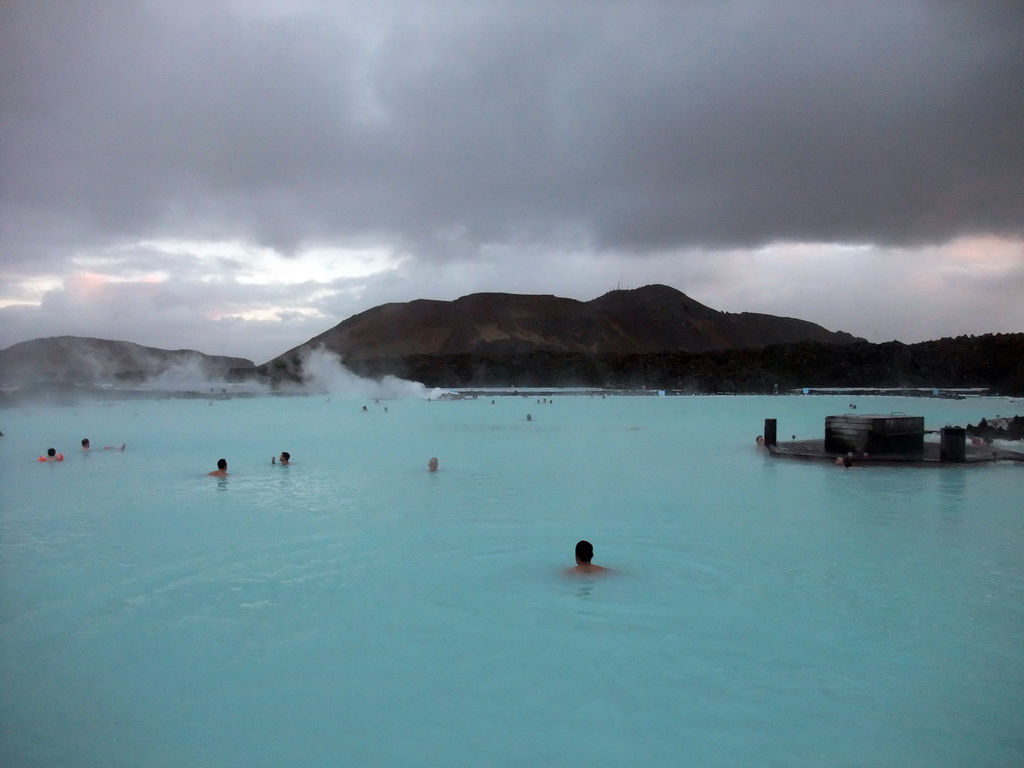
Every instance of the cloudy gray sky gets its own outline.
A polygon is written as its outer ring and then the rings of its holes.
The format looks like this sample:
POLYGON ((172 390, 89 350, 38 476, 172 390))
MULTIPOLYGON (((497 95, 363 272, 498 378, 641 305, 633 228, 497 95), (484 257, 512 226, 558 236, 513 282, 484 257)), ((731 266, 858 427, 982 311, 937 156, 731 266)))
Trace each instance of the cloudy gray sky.
POLYGON ((422 297, 448 299, 478 291, 552 294, 588 300, 615 288, 663 282, 716 309, 792 315, 877 341, 1024 330, 1024 15, 1018 2, 794 2, 602 1, 329 2, 325 0, 4 0, 0 10, 0 347, 45 335, 84 335, 267 360, 373 305, 422 297))

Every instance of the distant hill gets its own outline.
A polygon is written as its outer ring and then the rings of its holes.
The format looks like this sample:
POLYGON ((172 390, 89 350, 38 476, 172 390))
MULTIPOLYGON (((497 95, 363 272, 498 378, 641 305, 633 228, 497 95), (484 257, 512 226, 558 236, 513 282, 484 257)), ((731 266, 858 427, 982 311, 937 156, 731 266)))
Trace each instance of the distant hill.
POLYGON ((260 367, 243 358, 206 355, 192 350, 163 350, 126 342, 64 336, 20 343, 0 351, 0 407, 37 399, 70 404, 82 396, 110 398, 152 396, 152 387, 107 389, 96 384, 155 382, 159 391, 193 392, 180 384, 204 381, 274 383, 303 380, 302 353, 322 346, 341 355, 352 372, 372 378, 392 375, 439 387, 554 387, 577 386, 634 389, 655 388, 696 393, 767 393, 805 387, 989 388, 993 393, 1024 397, 1024 334, 992 334, 941 339, 909 345, 894 341, 877 345, 800 320, 749 313, 729 314, 711 309, 664 285, 628 291, 614 291, 588 303, 548 296, 476 294, 450 302, 424 300, 386 305, 361 313, 260 367))
POLYGON ((752 313, 727 314, 704 306, 675 289, 660 284, 631 290, 616 290, 588 302, 546 295, 522 295, 499 293, 476 293, 451 301, 422 300, 382 305, 356 315, 261 366, 260 371, 275 377, 295 377, 303 351, 322 347, 339 355, 348 364, 371 360, 397 359, 415 355, 519 355, 536 352, 600 354, 646 354, 662 352, 712 352, 809 341, 827 344, 849 344, 860 340, 849 334, 831 331, 804 320, 752 313))
POLYGON ((253 361, 242 358, 208 355, 192 350, 166 350, 143 346, 129 342, 66 336, 24 341, 0 351, 0 387, 15 387, 33 383, 60 384, 86 384, 147 381, 174 371, 194 373, 197 378, 224 379, 232 369, 254 369, 253 361))

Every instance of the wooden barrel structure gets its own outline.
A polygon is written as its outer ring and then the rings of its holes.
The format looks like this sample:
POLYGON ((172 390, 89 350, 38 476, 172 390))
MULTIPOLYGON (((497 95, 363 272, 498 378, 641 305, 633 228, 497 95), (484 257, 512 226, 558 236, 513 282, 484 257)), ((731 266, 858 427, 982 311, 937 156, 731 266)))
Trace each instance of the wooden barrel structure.
POLYGON ((966 463, 966 429, 959 427, 944 427, 940 432, 940 461, 952 463, 966 463))
POLYGON ((861 414, 846 414, 834 416, 826 416, 824 450, 836 453, 868 454, 874 456, 901 456, 912 457, 922 455, 924 450, 924 417, 899 415, 861 414))

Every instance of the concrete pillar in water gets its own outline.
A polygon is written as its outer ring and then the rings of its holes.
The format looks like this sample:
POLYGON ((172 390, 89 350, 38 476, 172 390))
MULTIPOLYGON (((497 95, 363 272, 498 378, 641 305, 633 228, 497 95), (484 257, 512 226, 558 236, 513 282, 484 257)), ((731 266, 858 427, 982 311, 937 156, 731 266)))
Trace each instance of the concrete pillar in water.
POLYGON ((966 463, 966 429, 959 427, 943 427, 940 432, 940 462, 966 463))
POLYGON ((764 429, 763 438, 764 436, 765 445, 770 446, 777 444, 777 419, 765 419, 764 429))

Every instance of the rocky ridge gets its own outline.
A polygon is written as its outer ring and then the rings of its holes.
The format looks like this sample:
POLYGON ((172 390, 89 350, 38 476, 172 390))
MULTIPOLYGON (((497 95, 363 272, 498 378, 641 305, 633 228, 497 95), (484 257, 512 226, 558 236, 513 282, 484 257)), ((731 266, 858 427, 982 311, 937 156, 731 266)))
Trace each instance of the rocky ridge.
POLYGON ((702 353, 808 341, 830 344, 848 344, 859 340, 848 333, 829 331, 819 325, 798 319, 751 313, 726 314, 703 305, 675 289, 661 284, 630 290, 616 290, 588 302, 554 296, 495 293, 471 294, 452 301, 420 300, 382 305, 356 315, 259 367, 260 371, 272 377, 299 377, 303 353, 319 348, 335 353, 348 364, 371 360, 394 360, 415 355, 520 355, 538 352, 584 354, 649 354, 663 352, 702 353))
POLYGON ((128 342, 69 336, 62 336, 22 342, 0 351, 0 387, 9 388, 33 384, 85 385, 103 383, 135 383, 150 380, 177 371, 210 380, 223 380, 233 371, 250 371, 255 368, 253 362, 243 358, 207 355, 194 350, 164 350, 128 342))

